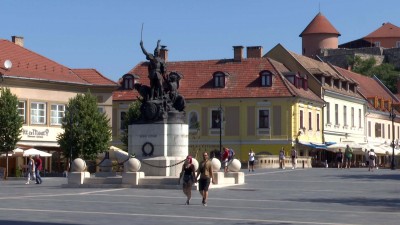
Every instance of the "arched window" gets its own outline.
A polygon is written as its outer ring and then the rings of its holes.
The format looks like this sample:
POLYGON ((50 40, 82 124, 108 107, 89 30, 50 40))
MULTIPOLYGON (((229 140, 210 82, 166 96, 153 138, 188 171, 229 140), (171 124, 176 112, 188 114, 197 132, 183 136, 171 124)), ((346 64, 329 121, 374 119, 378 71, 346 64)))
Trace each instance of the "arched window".
POLYGON ((126 74, 121 78, 123 78, 122 85, 123 88, 126 89, 133 89, 136 82, 135 82, 138 77, 137 75, 127 74, 126 74))
POLYGON ((269 71, 263 71, 260 73, 261 85, 263 87, 268 87, 272 86, 272 73, 269 71))

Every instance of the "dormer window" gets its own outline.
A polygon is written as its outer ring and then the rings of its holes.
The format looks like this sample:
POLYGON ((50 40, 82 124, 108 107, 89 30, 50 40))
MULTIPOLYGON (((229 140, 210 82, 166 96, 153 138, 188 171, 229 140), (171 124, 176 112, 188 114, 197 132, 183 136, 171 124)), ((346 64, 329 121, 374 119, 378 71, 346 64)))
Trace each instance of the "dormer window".
POLYGON ((268 87, 272 86, 272 73, 269 71, 262 71, 260 74, 261 82, 261 86, 264 87, 268 87))
POLYGON ((122 85, 124 89, 134 89, 135 79, 135 75, 129 74, 125 74, 123 77, 122 85))
POLYGON ((303 80, 303 85, 302 86, 304 90, 308 90, 308 79, 306 75, 304 75, 303 80))
POLYGON ((214 87, 218 87, 223 88, 225 87, 225 80, 226 74, 222 72, 217 72, 215 73, 214 73, 213 77, 214 83, 214 87))

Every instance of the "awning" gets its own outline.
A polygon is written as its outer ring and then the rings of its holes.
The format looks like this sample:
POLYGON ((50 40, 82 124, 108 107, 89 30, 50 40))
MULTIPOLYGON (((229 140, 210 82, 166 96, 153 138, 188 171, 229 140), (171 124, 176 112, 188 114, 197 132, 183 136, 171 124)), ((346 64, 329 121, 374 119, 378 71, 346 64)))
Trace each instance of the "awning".
POLYGON ((306 142, 299 141, 298 143, 305 146, 312 148, 319 149, 326 149, 327 147, 326 145, 322 143, 318 143, 306 142))

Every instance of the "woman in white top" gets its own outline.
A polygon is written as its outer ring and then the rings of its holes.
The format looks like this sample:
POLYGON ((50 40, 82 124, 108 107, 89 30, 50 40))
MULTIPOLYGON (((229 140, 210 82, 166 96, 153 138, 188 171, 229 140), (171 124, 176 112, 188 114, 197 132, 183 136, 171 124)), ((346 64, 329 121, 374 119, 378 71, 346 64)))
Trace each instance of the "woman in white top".
POLYGON ((373 170, 375 166, 376 155, 373 149, 371 149, 369 153, 369 171, 373 171, 373 170))
POLYGON ((35 170, 35 166, 34 161, 32 157, 33 156, 29 156, 28 160, 27 171, 27 180, 26 184, 30 184, 29 183, 32 177, 32 180, 36 178, 34 178, 35 170))
POLYGON ((249 156, 249 173, 251 169, 252 172, 254 172, 254 168, 255 154, 252 149, 250 149, 249 156))
POLYGON ((279 161, 280 167, 281 169, 285 169, 285 152, 283 147, 282 147, 279 153, 279 161))

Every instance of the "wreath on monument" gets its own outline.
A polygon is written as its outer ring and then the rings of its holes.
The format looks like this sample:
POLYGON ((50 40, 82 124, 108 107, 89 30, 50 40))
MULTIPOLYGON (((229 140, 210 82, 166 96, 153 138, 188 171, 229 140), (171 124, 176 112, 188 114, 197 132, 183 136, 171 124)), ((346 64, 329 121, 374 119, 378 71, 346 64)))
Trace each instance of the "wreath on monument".
POLYGON ((154 147, 152 143, 148 142, 147 142, 143 144, 142 149, 143 156, 152 156, 154 151, 154 147))

